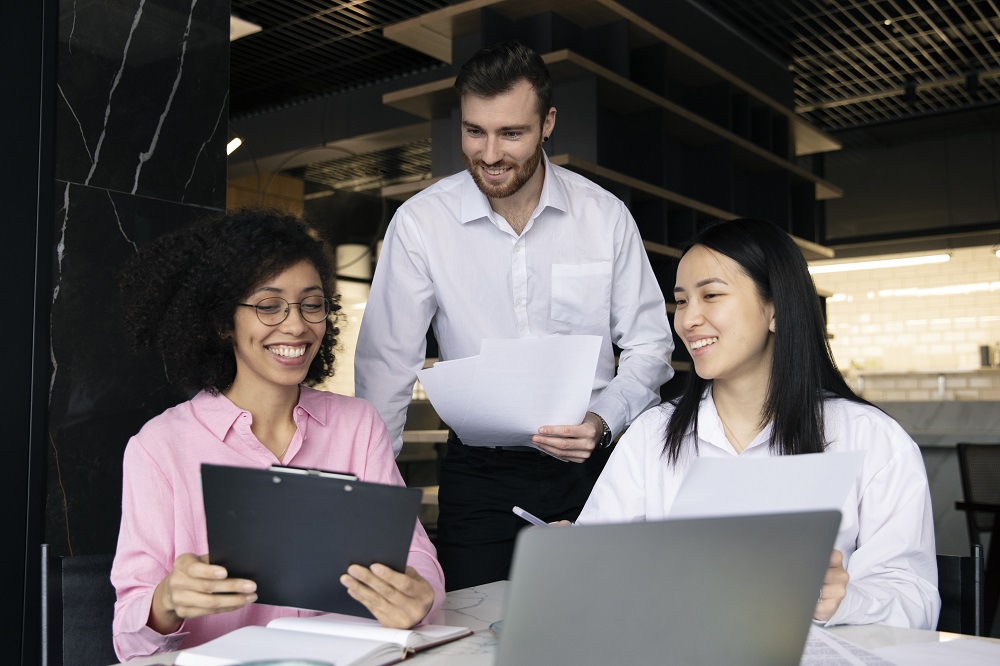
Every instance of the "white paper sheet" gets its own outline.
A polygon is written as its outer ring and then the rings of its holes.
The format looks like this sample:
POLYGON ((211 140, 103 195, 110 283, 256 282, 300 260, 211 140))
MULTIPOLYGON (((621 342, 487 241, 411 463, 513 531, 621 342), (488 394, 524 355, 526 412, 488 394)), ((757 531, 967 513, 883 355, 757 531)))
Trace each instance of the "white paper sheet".
POLYGON ((848 451, 759 458, 698 458, 693 460, 668 515, 678 518, 747 515, 794 511, 841 510, 864 459, 864 452, 848 451))
POLYGON ((813 624, 810 629, 804 651, 801 659, 800 666, 897 666, 894 662, 880 657, 868 650, 856 645, 813 624))
POLYGON ((493 339, 483 341, 479 356, 439 363, 418 372, 418 376, 436 412, 455 431, 465 444, 472 446, 530 446, 532 437, 542 425, 575 425, 582 422, 589 405, 601 344, 600 336, 566 336, 559 335, 539 338, 493 339))
POLYGON ((897 664, 904 664, 908 666, 940 666, 944 665, 979 666, 995 666, 1000 663, 1000 641, 970 638, 961 638, 953 640, 943 640, 938 643, 920 643, 896 645, 874 649, 874 653, 897 664))

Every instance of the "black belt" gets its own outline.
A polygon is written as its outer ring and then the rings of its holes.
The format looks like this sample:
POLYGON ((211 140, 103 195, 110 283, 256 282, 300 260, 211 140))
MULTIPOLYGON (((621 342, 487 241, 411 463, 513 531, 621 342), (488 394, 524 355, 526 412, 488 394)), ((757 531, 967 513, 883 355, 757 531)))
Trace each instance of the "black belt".
POLYGON ((494 450, 510 452, 527 453, 539 454, 544 455, 540 450, 533 447, 525 446, 501 446, 497 447, 485 447, 494 450))
MULTIPOLYGON (((484 446, 482 447, 469 447, 489 450, 501 453, 505 452, 520 453, 529 453, 539 455, 547 455, 538 449, 528 446, 498 446, 494 447, 484 446)), ((464 446, 469 446, 464 444, 453 430, 449 430, 448 443, 458 444, 464 446)))

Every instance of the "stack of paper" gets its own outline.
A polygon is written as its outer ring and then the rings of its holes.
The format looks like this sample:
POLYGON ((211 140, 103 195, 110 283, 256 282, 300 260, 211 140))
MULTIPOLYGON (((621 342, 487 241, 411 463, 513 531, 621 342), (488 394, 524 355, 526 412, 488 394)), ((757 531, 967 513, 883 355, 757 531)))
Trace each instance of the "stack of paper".
POLYGON ((557 335, 542 338, 490 339, 483 341, 479 356, 436 363, 433 367, 418 371, 418 376, 436 412, 458 435, 464 444, 472 446, 531 446, 531 436, 543 425, 577 425, 583 421, 590 402, 602 339, 598 336, 571 336, 557 335))
POLYGON ((864 462, 865 454, 861 451, 834 452, 744 459, 739 457, 717 458, 700 457, 692 461, 669 512, 670 518, 688 518, 763 514, 796 511, 841 510, 864 462))

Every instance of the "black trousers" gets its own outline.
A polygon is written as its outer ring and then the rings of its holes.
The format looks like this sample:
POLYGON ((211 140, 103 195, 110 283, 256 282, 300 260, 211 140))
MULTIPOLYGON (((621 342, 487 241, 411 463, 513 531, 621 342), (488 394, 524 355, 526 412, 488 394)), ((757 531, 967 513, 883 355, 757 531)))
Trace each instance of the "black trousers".
POLYGON ((512 513, 512 507, 517 505, 546 521, 575 520, 582 509, 609 455, 607 450, 598 451, 585 463, 568 463, 533 450, 529 451, 465 446, 452 433, 440 465, 437 534, 438 557, 444 571, 446 590, 453 590, 509 578, 516 534, 529 523, 512 513))

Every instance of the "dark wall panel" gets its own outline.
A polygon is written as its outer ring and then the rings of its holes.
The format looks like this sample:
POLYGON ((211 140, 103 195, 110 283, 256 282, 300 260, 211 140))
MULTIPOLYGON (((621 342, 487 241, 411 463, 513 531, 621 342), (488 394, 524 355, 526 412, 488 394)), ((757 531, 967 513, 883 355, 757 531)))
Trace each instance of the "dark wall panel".
POLYGON ((952 136, 912 140, 904 143, 887 143, 873 147, 848 149, 825 156, 827 178, 843 187, 846 196, 828 202, 826 240, 835 244, 838 239, 925 233, 947 233, 951 228, 996 223, 1000 214, 1000 130, 987 131, 961 131, 952 136))
POLYGON ((228 100, 228 3, 161 0, 108 0, 86 3, 63 0, 59 15, 58 66, 54 184, 51 207, 54 213, 49 361, 48 478, 44 537, 54 554, 113 552, 120 520, 121 458, 126 441, 147 419, 187 397, 169 387, 156 354, 134 355, 123 332, 117 281, 123 262, 151 239, 225 207, 228 100))

